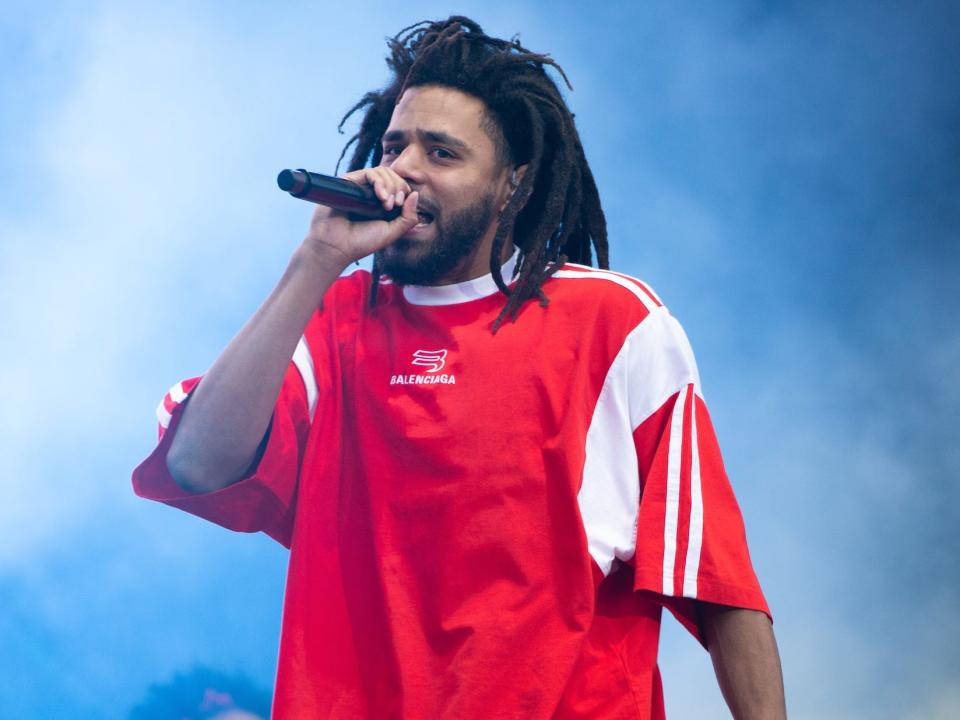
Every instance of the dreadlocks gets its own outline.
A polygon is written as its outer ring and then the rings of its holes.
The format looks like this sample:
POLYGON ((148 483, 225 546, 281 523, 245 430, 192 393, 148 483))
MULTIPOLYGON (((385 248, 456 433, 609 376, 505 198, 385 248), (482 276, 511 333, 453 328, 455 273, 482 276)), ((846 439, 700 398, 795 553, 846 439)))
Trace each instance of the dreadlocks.
MULTIPOLYGON (((498 221, 490 259, 491 275, 508 300, 493 325, 494 333, 505 319, 514 320, 525 301, 536 296, 542 305, 549 303, 541 284, 566 261, 592 265, 592 247, 596 252, 599 267, 608 268, 606 224, 595 182, 589 167, 571 113, 553 80, 544 72, 547 65, 553 67, 572 91, 572 87, 561 67, 549 55, 533 53, 522 46, 516 36, 510 41, 488 37, 477 23, 463 16, 454 16, 445 21, 426 21, 407 27, 387 42, 391 53, 386 62, 393 73, 392 81, 383 90, 368 93, 342 118, 339 128, 356 112, 366 107, 359 131, 345 144, 341 161, 352 144, 356 144, 349 166, 350 171, 380 164, 382 155, 381 138, 389 124, 394 107, 406 88, 427 85, 448 86, 484 101, 488 112, 480 124, 495 144, 501 164, 529 165, 498 221), (502 276, 500 258, 512 230, 520 253, 512 290, 502 276)), ((374 307, 382 268, 375 258, 370 301, 374 307)))

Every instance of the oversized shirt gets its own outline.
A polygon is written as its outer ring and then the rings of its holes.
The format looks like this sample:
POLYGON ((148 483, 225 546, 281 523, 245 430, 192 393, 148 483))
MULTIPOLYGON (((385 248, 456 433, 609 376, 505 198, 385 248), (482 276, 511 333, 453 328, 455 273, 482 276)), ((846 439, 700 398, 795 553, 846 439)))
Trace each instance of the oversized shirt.
POLYGON ((192 495, 178 488, 166 468, 165 455, 196 379, 177 384, 160 405, 161 439, 157 448, 134 472, 135 491, 239 531, 264 531, 290 549, 273 717, 341 719, 662 718, 664 702, 656 662, 661 607, 668 607, 696 635, 694 599, 769 612, 750 563, 741 516, 723 467, 690 347, 679 324, 645 283, 623 275, 567 264, 543 284, 550 305, 527 303, 516 320, 490 333, 505 300, 489 276, 443 288, 381 284, 377 308, 368 308, 370 274, 360 269, 336 282, 306 328, 279 393, 264 453, 251 475, 215 493, 192 495))

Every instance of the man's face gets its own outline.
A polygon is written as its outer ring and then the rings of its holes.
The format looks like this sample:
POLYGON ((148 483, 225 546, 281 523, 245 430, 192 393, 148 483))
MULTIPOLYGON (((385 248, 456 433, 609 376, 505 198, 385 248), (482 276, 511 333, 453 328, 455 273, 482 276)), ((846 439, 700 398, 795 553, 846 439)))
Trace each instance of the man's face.
POLYGON ((489 272, 489 255, 499 213, 509 194, 509 168, 500 165, 494 143, 480 125, 485 109, 483 101, 451 88, 436 86, 408 88, 398 102, 383 138, 383 165, 391 168, 419 193, 420 223, 398 240, 378 253, 383 270, 399 283, 426 285, 451 283, 478 277, 489 272))

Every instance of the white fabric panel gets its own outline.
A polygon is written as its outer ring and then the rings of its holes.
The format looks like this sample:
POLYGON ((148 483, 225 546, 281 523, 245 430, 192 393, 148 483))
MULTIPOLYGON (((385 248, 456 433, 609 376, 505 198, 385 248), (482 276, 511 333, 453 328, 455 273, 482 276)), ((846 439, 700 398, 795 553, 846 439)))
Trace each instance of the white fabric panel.
POLYGON ((586 454, 582 484, 577 498, 588 541, 588 550, 605 576, 610 572, 614 558, 625 560, 631 558, 635 549, 636 527, 639 499, 638 465, 633 442, 628 403, 628 368, 631 334, 610 367, 596 405, 586 439, 586 454))
POLYGON ((299 372, 305 387, 308 405, 308 410, 309 416, 312 422, 314 412, 318 399, 318 389, 314 369, 313 361, 308 346, 304 337, 301 337, 294 352, 292 360, 299 372))
POLYGON ((670 436, 669 441, 665 517, 664 526, 663 587, 663 595, 674 595, 674 574, 679 515, 680 477, 683 433, 683 412, 689 387, 684 387, 678 397, 673 409, 669 430, 670 436))
POLYGON ((685 563, 683 590, 683 597, 697 598, 697 579, 702 545, 703 511, 699 451, 696 418, 696 410, 698 399, 694 394, 691 418, 691 439, 692 453, 691 476, 691 507, 687 551, 685 563))
POLYGON ((692 350, 683 329, 665 308, 661 307, 642 322, 631 334, 636 350, 631 356, 630 371, 630 406, 631 424, 634 429, 660 408, 673 395, 692 382, 696 392, 700 394, 698 369, 692 350))
MULTIPOLYGON (((664 307, 657 307, 628 336, 610 367, 600 394, 586 438, 586 456, 582 483, 578 498, 591 556, 605 575, 610 571, 614 559, 627 560, 634 555, 640 492, 639 470, 633 441, 633 431, 671 397, 693 383, 695 393, 700 383, 693 354, 682 328, 664 307)), ((676 523, 669 543, 676 549, 676 523)), ((624 279, 638 294, 644 292, 624 279)), ((676 487, 679 498, 679 474, 676 487)))

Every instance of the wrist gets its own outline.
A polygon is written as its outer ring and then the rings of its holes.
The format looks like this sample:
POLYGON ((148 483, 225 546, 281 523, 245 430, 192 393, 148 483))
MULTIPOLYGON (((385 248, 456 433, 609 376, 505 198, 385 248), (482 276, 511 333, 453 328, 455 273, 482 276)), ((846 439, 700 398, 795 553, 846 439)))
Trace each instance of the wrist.
POLYGON ((351 261, 346 255, 336 249, 328 248, 318 248, 305 241, 294 253, 290 265, 292 271, 303 271, 326 286, 335 281, 351 261))
MULTIPOLYGON (((286 297, 297 297, 296 306, 312 311, 322 303, 323 298, 327 291, 337 279, 345 266, 331 258, 318 254, 309 248, 302 246, 295 251, 278 286, 278 290, 286 297)), ((308 316, 304 316, 305 323, 308 316)))

